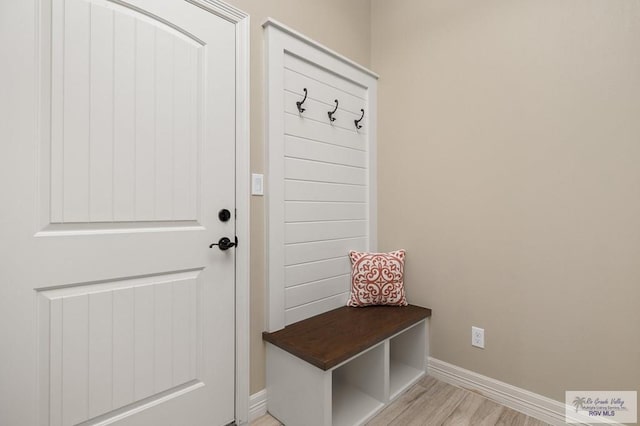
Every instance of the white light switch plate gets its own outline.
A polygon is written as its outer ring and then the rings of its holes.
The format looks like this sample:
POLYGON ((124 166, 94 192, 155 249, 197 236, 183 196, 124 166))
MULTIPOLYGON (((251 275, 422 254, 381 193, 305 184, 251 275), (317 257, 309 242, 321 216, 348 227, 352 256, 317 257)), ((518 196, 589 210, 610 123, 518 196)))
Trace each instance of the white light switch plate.
POLYGON ((252 195, 264 195, 264 178, 263 174, 252 174, 252 180, 251 191, 252 195))

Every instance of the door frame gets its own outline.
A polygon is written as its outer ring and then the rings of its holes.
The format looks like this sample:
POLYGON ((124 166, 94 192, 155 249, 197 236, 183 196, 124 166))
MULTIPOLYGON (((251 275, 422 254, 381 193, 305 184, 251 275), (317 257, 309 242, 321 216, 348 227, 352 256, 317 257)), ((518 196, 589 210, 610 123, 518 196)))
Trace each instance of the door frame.
MULTIPOLYGON (((235 173, 236 235, 240 244, 236 247, 235 270, 235 414, 236 424, 249 424, 249 364, 250 300, 249 296, 250 282, 250 104, 250 18, 248 14, 220 0, 184 0, 235 25, 236 40, 235 61, 236 136, 235 141, 235 173)), ((35 85, 38 89, 36 103, 37 142, 42 140, 42 125, 43 115, 41 110, 43 91, 47 89, 41 78, 42 65, 48 48, 46 31, 41 30, 47 26, 43 21, 47 0, 38 0, 36 10, 36 60, 35 85)), ((118 0, 107 0, 116 3, 118 0)))
POLYGON ((236 234, 240 245, 236 246, 235 283, 235 418, 237 424, 249 424, 249 365, 250 301, 249 297, 250 279, 250 116, 250 18, 248 14, 237 8, 219 0, 185 0, 234 24, 236 29, 236 120, 235 171, 236 189, 235 193, 236 203, 236 234))

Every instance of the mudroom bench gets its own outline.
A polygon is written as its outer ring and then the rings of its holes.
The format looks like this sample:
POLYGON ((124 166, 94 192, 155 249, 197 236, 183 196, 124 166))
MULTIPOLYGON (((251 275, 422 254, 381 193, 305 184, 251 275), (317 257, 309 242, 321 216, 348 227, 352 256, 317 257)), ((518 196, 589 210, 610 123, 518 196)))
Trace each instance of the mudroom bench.
POLYGON ((427 343, 427 320, 431 315, 431 309, 411 305, 404 307, 374 306, 362 308, 341 307, 287 326, 283 329, 272 333, 264 332, 263 338, 267 343, 267 387, 268 411, 287 426, 307 425, 312 426, 349 426, 363 424, 407 388, 424 375, 427 343))

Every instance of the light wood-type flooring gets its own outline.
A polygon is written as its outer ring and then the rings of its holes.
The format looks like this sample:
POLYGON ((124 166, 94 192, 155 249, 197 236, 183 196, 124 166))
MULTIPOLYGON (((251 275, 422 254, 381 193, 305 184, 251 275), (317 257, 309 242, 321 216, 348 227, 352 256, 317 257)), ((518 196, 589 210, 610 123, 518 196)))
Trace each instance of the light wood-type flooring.
MULTIPOLYGON (((489 426, 493 425, 516 426, 543 426, 547 424, 492 401, 476 393, 456 387, 435 379, 430 376, 426 376, 382 411, 367 424, 371 426, 378 426, 395 425, 399 426, 420 425, 436 426, 443 425, 470 425, 489 426)), ((279 422, 268 414, 252 422, 251 426, 280 426, 279 422)))

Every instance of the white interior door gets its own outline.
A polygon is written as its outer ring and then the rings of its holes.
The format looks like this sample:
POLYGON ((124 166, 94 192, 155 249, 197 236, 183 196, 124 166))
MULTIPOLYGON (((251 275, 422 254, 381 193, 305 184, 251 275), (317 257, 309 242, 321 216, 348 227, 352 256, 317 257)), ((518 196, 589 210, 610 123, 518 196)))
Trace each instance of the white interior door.
MULTIPOLYGON (((0 357, 0 425, 53 425, 102 424, 135 425, 222 425, 234 421, 234 332, 234 248, 224 251, 208 245, 235 234, 235 25, 189 2, 178 0, 44 0, 36 11, 35 38, 29 41, 28 28, 6 22, 17 46, 39 45, 41 69, 34 69, 19 48, 8 49, 15 68, 12 83, 24 88, 38 77, 42 88, 31 105, 13 90, 3 108, 12 122, 3 124, 2 193, 0 264, 0 335, 3 348, 0 357), (225 223, 217 215, 222 208, 233 213, 225 223)), ((27 13, 34 2, 16 2, 14 7, 27 13)))

